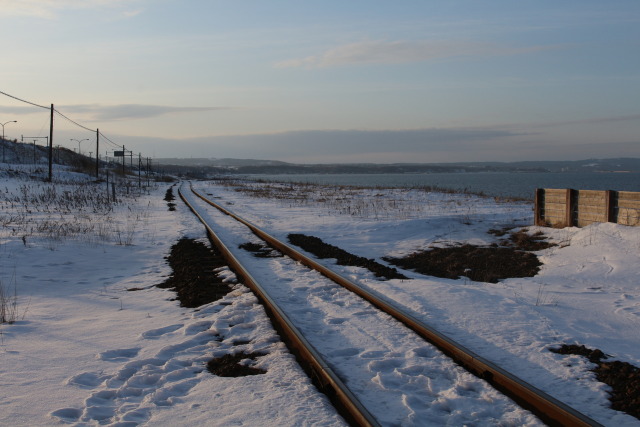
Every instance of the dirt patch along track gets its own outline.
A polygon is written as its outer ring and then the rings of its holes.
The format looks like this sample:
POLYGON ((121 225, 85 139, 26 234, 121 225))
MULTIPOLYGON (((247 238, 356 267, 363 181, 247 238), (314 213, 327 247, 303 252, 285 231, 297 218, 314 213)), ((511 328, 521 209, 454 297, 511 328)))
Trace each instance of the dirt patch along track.
MULTIPOLYGON (((213 270, 226 264, 223 258, 203 243, 192 239, 183 238, 172 246, 168 261, 173 270, 171 277, 157 287, 163 288, 171 288, 175 290, 181 306, 193 308, 218 300, 225 296, 231 289, 229 284, 220 280, 213 270)), ((246 365, 245 359, 253 360, 265 354, 257 353, 236 353, 210 359, 207 364, 207 370, 214 375, 225 377, 237 377, 242 376, 264 374, 265 370, 246 365)))
POLYGON ((571 355, 579 355, 587 358, 596 365, 592 370, 596 375, 597 380, 611 386, 610 398, 611 408, 621 411, 640 419, 640 368, 626 362, 616 361, 607 362, 603 360, 609 358, 600 349, 591 350, 583 345, 569 345, 565 344, 558 348, 553 348, 549 350, 557 354, 571 355))
POLYGON ((467 244, 458 247, 438 248, 417 252, 402 258, 384 258, 389 262, 402 268, 410 269, 422 274, 438 277, 454 279, 465 277, 475 281, 495 283, 502 279, 518 277, 534 277, 538 272, 541 264, 536 255, 511 248, 497 247, 481 247, 467 244))
POLYGON ((289 234, 288 237, 289 242, 322 259, 327 258, 336 258, 338 265, 345 265, 362 267, 367 269, 374 273, 376 277, 381 277, 387 279, 400 279, 407 280, 408 278, 400 273, 394 268, 383 265, 373 260, 351 254, 335 246, 325 243, 319 238, 302 234, 289 234))
POLYGON ((242 363, 246 360, 255 360, 256 358, 266 355, 259 353, 249 353, 249 354, 241 352, 242 353, 228 354, 221 357, 211 359, 207 364, 208 371, 215 375, 223 377, 239 377, 244 376, 266 374, 265 370, 244 364, 242 363))
MULTIPOLYGON (((410 269, 422 274, 438 277, 453 279, 466 277, 474 281, 496 283, 501 279, 524 277, 534 277, 538 272, 542 264, 536 255, 530 252, 549 248, 556 245, 545 241, 543 233, 528 234, 526 229, 510 233, 509 237, 489 246, 479 246, 467 244, 442 248, 438 247, 415 252, 404 257, 398 258, 387 257, 383 260, 402 268, 410 269)), ((498 236, 506 234, 507 230, 490 230, 489 233, 498 236)))
POLYGON ((192 239, 183 238, 172 246, 170 254, 167 259, 173 271, 172 275, 163 283, 156 286, 163 288, 169 288, 174 289, 181 306, 193 308, 218 300, 228 293, 231 289, 229 283, 224 282, 214 273, 215 268, 226 266, 226 263, 222 257, 203 243, 192 239))

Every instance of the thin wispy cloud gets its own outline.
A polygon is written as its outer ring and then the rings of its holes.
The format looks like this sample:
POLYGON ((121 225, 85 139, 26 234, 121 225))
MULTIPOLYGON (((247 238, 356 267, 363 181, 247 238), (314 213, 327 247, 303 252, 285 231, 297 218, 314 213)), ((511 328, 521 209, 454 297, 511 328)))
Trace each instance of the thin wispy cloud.
POLYGON ((319 54, 297 59, 292 59, 279 62, 274 65, 278 68, 322 68, 352 65, 381 64, 396 64, 422 62, 439 59, 469 56, 487 56, 519 54, 555 48, 555 46, 543 46, 513 47, 487 43, 468 41, 433 41, 424 40, 420 41, 367 41, 347 44, 329 49, 319 54))
MULTIPOLYGON (((229 107, 184 107, 155 105, 133 104, 108 105, 92 104, 84 104, 82 105, 56 105, 56 110, 66 115, 94 122, 99 121, 120 121, 145 119, 175 114, 182 114, 202 112, 222 110, 229 110, 229 107)), ((6 106, 0 105, 0 114, 4 114, 8 117, 37 114, 48 115, 48 110, 43 109, 31 106, 6 106)))
POLYGON ((135 10, 125 11, 123 12, 123 16, 127 18, 132 18, 142 13, 144 11, 141 9, 137 9, 135 10))
POLYGON ((59 107, 60 111, 83 115, 86 119, 94 121, 114 121, 127 120, 144 119, 173 114, 179 114, 201 112, 220 110, 226 110, 226 107, 184 107, 136 104, 130 104, 112 105, 108 106, 96 104, 90 104, 86 105, 71 105, 59 107))
POLYGON ((536 123, 537 126, 551 127, 558 126, 574 125, 587 124, 597 124, 619 122, 636 122, 640 123, 640 114, 635 114, 631 115, 626 115, 603 117, 598 117, 576 120, 558 121, 542 123, 536 123))
POLYGON ((294 131, 266 134, 223 136, 191 139, 191 142, 212 143, 222 151, 231 153, 231 157, 241 155, 242 151, 250 147, 252 153, 283 160, 292 156, 324 156, 329 155, 358 157, 397 152, 425 154, 434 151, 442 151, 451 152, 477 150, 479 146, 491 141, 507 141, 513 138, 529 135, 521 132, 488 128, 429 128, 427 129, 381 130, 316 130, 294 131))
MULTIPOLYGON (((137 2, 137 0, 22 0, 18 1, 14 0, 0 0, 0 16, 28 16, 49 19, 56 19, 60 13, 66 10, 76 10, 106 7, 110 8, 124 6, 137 2)), ((130 17, 139 14, 139 9, 132 12, 127 11, 123 12, 125 17, 130 17)))
POLYGON ((0 113, 11 116, 12 115, 16 115, 35 114, 40 113, 47 114, 47 111, 37 107, 29 106, 0 106, 0 113))

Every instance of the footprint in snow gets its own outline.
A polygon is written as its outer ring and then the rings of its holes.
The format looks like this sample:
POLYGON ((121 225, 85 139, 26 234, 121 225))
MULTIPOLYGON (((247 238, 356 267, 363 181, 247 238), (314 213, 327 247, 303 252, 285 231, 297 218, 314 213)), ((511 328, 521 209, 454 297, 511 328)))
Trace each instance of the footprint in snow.
POLYGON ((175 324, 159 328, 150 330, 145 332, 141 334, 142 338, 149 339, 155 339, 164 335, 174 332, 184 326, 181 324, 175 324))
POLYGON ((214 322, 210 321, 200 321, 186 327, 183 334, 187 336, 196 334, 207 330, 210 329, 214 322))
POLYGON ((114 362, 123 361, 137 356, 141 348, 130 348, 128 349, 121 349, 111 350, 100 353, 97 355, 98 359, 106 361, 112 361, 114 362))
POLYGON ((94 388, 100 385, 108 376, 92 372, 86 372, 74 376, 70 378, 66 381, 66 384, 75 386, 83 388, 94 388))
POLYGON ((65 423, 70 423, 77 422, 82 414, 82 410, 74 408, 64 408, 51 412, 49 415, 54 418, 56 418, 65 423))

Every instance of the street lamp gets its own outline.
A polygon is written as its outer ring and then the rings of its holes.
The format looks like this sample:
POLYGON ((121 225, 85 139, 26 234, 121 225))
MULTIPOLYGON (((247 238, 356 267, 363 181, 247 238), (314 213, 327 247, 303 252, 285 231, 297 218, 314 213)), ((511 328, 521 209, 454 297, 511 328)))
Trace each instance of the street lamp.
POLYGON ((85 139, 80 140, 76 139, 69 139, 72 141, 77 141, 78 143, 78 154, 81 154, 80 147, 80 143, 84 141, 88 141, 89 139, 87 138, 85 139))
POLYGON ((2 126, 2 135, 3 145, 2 144, 3 151, 2 149, 3 156, 2 161, 5 162, 5 135, 4 128, 6 124, 11 123, 17 123, 16 119, 12 121, 8 121, 4 123, 0 123, 2 126))

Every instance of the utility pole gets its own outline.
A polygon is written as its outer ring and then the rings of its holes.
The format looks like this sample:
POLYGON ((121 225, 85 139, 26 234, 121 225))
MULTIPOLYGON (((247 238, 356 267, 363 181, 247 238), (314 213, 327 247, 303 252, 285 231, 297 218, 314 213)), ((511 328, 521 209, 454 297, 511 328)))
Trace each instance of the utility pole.
POLYGON ((52 174, 53 152, 53 136, 54 114, 54 105, 52 102, 51 106, 50 119, 50 125, 49 144, 49 148, 48 171, 48 181, 52 183, 52 174))
POLYGON ((151 158, 147 157, 146 167, 147 177, 147 187, 149 187, 150 183, 150 159, 151 158))
POLYGON ((96 129, 96 179, 99 179, 99 129, 96 129))
MULTIPOLYGON (((34 157, 33 163, 35 166, 36 162, 36 143, 37 139, 43 139, 47 140, 47 144, 49 144, 49 137, 50 136, 35 136, 31 137, 31 136, 24 137, 24 135, 21 135, 21 142, 24 142, 26 137, 28 139, 26 140, 32 139, 33 141, 33 159, 34 157)), ((49 161, 51 164, 52 160, 52 147, 49 145, 49 161)), ((48 180, 51 181, 51 169, 50 167, 50 172, 48 180)))
POLYGON ((141 188, 141 171, 142 167, 141 153, 139 153, 138 170, 139 168, 138 172, 139 184, 139 188, 141 188))
POLYGON ((125 147, 123 144, 123 149, 122 153, 123 157, 122 164, 122 174, 124 178, 125 172, 125 147))

